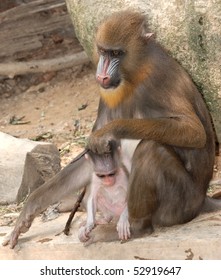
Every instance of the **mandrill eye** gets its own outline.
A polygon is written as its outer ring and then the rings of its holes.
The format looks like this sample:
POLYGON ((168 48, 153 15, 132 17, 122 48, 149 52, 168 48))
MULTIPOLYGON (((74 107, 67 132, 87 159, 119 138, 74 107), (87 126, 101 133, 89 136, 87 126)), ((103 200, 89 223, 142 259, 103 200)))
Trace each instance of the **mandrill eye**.
POLYGON ((123 55, 125 53, 121 50, 112 50, 111 52, 111 56, 115 57, 119 57, 123 55))
POLYGON ((101 174, 96 174, 97 177, 101 178, 101 179, 105 177, 105 175, 101 174))
POLYGON ((98 51, 100 55, 105 56, 107 52, 106 51, 105 49, 101 48, 99 48, 98 51))

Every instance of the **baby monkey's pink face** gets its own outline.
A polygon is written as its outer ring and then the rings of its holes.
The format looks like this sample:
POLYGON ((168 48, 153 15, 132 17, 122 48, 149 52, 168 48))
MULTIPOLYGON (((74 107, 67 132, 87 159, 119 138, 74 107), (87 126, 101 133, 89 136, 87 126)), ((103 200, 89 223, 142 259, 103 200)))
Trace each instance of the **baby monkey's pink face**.
POLYGON ((114 185, 116 182, 116 172, 113 172, 109 174, 96 174, 96 175, 101 181, 104 186, 110 186, 110 187, 114 185))
POLYGON ((86 158, 91 160, 92 161, 94 173, 100 181, 103 186, 107 186, 109 187, 114 186, 116 182, 116 178, 119 170, 121 160, 120 159, 120 147, 115 144, 115 145, 112 144, 111 148, 110 153, 99 154, 93 153, 95 152, 89 151, 85 156, 86 158))

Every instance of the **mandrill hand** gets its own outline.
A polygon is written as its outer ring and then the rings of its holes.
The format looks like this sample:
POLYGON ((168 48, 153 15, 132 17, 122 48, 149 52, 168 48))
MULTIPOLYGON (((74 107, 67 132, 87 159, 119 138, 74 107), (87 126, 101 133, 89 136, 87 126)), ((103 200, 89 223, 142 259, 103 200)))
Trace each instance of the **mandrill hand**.
POLYGON ((99 154, 110 153, 111 149, 111 142, 116 140, 114 138, 114 137, 110 135, 100 136, 99 136, 97 132, 100 132, 98 131, 93 133, 92 133, 90 137, 88 139, 87 148, 93 152, 97 154, 99 154))

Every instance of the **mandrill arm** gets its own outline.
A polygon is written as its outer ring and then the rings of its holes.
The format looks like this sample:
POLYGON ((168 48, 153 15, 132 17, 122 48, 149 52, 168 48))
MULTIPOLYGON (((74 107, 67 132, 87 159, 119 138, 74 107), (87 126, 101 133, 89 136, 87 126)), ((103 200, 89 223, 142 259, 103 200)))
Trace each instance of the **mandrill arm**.
POLYGON ((153 140, 161 143, 175 146, 180 147, 197 148, 201 148, 205 146, 206 140, 206 135, 203 126, 198 118, 193 113, 193 117, 189 117, 184 116, 163 118, 147 119, 118 119, 114 120, 107 124, 102 128, 96 131, 90 136, 88 146, 91 149, 97 149, 97 153, 102 153, 108 151, 108 145, 109 141, 113 138, 122 139, 138 139, 153 140))

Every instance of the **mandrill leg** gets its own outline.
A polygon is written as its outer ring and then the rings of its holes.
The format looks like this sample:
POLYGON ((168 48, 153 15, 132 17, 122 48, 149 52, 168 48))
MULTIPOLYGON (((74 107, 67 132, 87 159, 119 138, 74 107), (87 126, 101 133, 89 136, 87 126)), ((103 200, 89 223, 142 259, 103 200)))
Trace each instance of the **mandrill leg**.
POLYGON ((83 155, 74 160, 52 178, 45 183, 31 194, 27 200, 25 205, 22 210, 16 222, 14 229, 10 235, 5 240, 3 244, 4 246, 10 244, 10 248, 14 248, 17 243, 18 238, 21 233, 27 232, 36 216, 46 209, 49 205, 57 202, 69 193, 73 193, 73 192, 83 188, 89 184, 91 179, 92 170, 90 162, 86 160, 84 156, 84 151, 83 155))
POLYGON ((134 154, 132 168, 129 181, 128 209, 132 224, 132 230, 135 235, 146 231, 151 232, 153 224, 158 224, 164 226, 169 226, 186 222, 195 217, 199 212, 204 200, 204 195, 200 195, 191 177, 188 173, 180 159, 177 156, 171 147, 152 141, 143 141, 138 146, 134 154))

